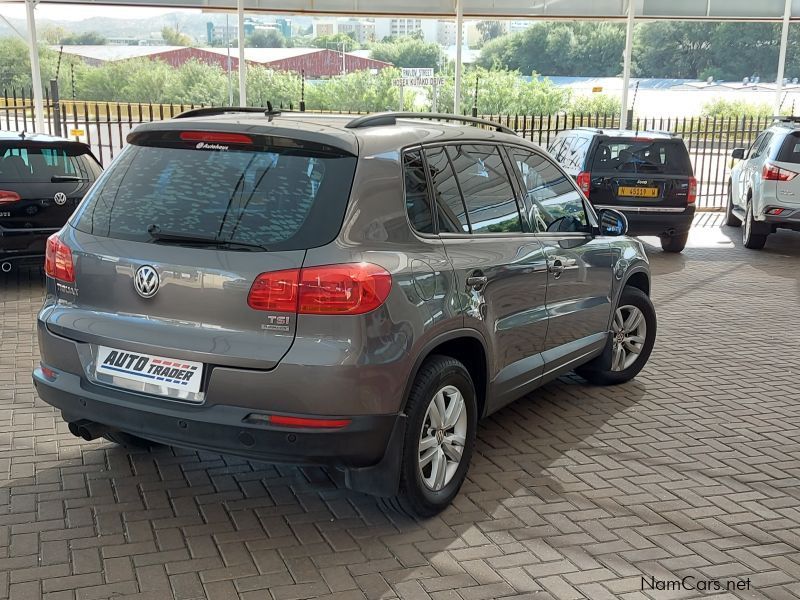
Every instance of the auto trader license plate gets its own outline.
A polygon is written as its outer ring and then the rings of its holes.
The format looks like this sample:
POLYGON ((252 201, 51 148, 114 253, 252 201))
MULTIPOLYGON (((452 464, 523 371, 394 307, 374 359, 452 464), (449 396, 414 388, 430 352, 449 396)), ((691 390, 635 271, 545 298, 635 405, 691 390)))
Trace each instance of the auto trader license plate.
POLYGON ((199 393, 203 368, 203 363, 194 362, 120 350, 102 346, 98 346, 95 373, 122 378, 133 381, 158 385, 164 388, 199 393))
POLYGON ((618 196, 642 198, 655 198, 659 196, 659 188, 655 187, 620 186, 618 190, 618 196))

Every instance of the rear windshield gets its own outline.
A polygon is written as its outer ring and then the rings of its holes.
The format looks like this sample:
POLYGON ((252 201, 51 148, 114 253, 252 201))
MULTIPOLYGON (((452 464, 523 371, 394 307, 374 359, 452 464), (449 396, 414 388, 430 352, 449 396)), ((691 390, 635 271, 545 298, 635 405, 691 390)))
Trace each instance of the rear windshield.
POLYGON ((304 147, 289 141, 284 145, 237 148, 212 144, 175 144, 169 147, 129 145, 117 159, 89 195, 73 221, 75 228, 90 234, 136 241, 153 241, 151 230, 263 247, 268 250, 292 250, 320 246, 332 241, 338 233, 350 193, 356 161, 353 156, 304 147))
POLYGON ((646 174, 692 175, 692 169, 687 150, 683 142, 678 140, 626 139, 613 138, 600 141, 595 151, 592 172, 612 172, 646 174))
POLYGON ((780 162, 785 162, 789 163, 800 164, 800 132, 793 132, 785 138, 777 157, 776 160, 780 162))
POLYGON ((0 181, 41 183, 50 182, 53 177, 68 177, 92 180, 99 169, 88 151, 79 146, 26 146, 21 144, 10 146, 0 146, 0 181))

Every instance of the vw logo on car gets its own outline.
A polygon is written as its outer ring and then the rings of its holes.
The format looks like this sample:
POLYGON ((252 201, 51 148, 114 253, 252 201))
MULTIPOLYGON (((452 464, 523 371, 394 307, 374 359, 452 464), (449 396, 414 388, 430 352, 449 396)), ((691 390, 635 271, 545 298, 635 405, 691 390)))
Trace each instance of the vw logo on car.
POLYGON ((158 291, 160 284, 159 276, 155 268, 149 265, 145 265, 137 269, 134 278, 134 286, 137 293, 144 298, 152 298, 158 291))
POLYGON ((65 205, 67 201, 67 197, 65 193, 61 192, 57 192, 54 196, 54 200, 57 205, 61 206, 65 205))

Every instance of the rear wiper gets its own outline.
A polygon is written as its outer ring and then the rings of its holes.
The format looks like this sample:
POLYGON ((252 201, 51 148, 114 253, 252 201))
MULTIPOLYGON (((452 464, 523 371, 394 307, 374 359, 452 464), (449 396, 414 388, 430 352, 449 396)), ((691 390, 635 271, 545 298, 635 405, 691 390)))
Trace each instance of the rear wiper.
POLYGON ((213 238, 197 236, 175 232, 162 231, 157 225, 149 225, 148 232, 155 242, 201 245, 230 249, 238 248, 265 251, 269 251, 267 247, 258 244, 213 238))
POLYGON ((51 183, 71 182, 75 182, 88 181, 88 179, 70 175, 55 175, 50 178, 51 183))

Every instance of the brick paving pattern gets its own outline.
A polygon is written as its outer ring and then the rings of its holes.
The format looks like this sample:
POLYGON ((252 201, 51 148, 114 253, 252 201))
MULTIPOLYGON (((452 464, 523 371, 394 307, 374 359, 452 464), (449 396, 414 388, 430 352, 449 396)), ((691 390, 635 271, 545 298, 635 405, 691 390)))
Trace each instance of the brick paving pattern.
POLYGON ((88 443, 71 436, 55 411, 36 398, 29 374, 37 359, 35 316, 43 292, 39 271, 18 271, 0 279, 0 599, 86 600, 108 598, 165 600, 223 599, 386 598, 475 600, 505 597, 541 599, 800 598, 800 334, 800 235, 781 233, 771 237, 762 253, 741 249, 738 230, 717 228, 718 217, 702 216, 683 255, 666 255, 650 247, 660 334, 649 365, 634 382, 615 388, 591 387, 572 375, 550 384, 482 422, 470 476, 454 505, 434 520, 416 521, 386 509, 375 499, 348 491, 320 470, 256 464, 233 458, 178 449, 128 452, 102 440, 88 443), (642 590, 642 579, 673 580, 689 575, 699 580, 750 580, 749 591, 642 590))

